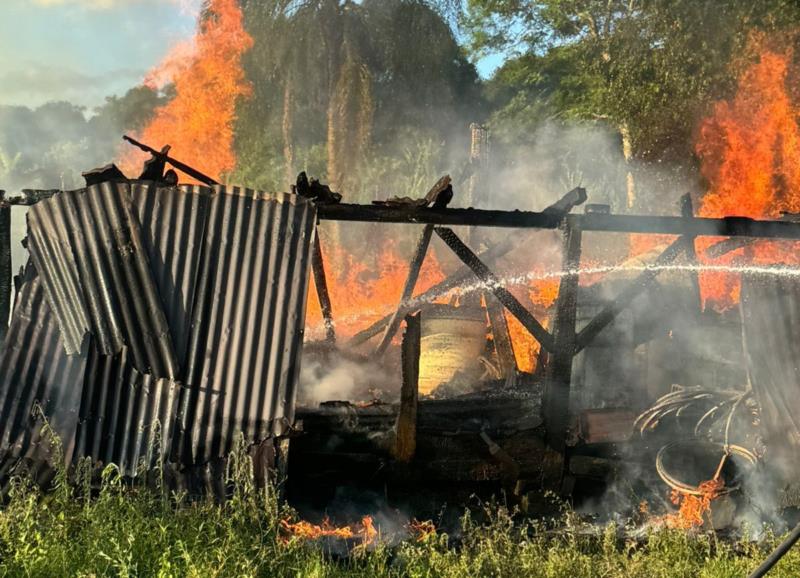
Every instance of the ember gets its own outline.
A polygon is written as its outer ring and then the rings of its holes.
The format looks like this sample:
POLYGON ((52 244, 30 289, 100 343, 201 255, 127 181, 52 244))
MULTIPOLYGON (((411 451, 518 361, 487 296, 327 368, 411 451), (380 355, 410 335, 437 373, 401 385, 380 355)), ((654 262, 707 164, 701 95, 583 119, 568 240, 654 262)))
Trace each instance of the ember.
POLYGON ((346 540, 361 539, 364 545, 372 543, 378 535, 371 516, 364 516, 359 524, 353 526, 349 525, 343 526, 334 526, 326 517, 320 525, 312 524, 306 521, 291 522, 287 519, 281 520, 280 527, 284 534, 281 539, 287 541, 293 538, 308 540, 317 540, 324 537, 332 537, 346 540))

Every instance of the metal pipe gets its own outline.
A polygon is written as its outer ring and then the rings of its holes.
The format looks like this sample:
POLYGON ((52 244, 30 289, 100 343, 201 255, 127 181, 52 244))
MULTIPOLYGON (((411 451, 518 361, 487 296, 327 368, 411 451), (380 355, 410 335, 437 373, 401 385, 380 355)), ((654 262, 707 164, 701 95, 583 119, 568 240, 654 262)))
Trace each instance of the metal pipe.
POLYGON ((800 539, 800 524, 798 524, 787 537, 764 561, 756 570, 749 575, 749 578, 761 578, 767 574, 781 559, 800 539))

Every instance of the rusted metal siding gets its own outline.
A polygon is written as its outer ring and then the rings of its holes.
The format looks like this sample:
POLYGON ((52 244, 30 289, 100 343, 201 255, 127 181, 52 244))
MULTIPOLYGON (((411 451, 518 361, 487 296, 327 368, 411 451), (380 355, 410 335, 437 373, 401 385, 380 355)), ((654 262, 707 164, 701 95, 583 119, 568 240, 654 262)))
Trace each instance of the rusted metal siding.
POLYGON ((228 453, 236 432, 242 432, 249 442, 284 433, 294 418, 295 385, 298 377, 308 283, 311 245, 315 231, 315 210, 312 204, 294 195, 260 193, 245 189, 217 187, 211 199, 197 284, 187 365, 184 380, 189 390, 182 403, 183 459, 196 463, 228 453))
POLYGON ((108 182, 77 191, 64 192, 35 204, 28 214, 29 250, 47 292, 50 304, 59 323, 67 352, 73 354, 79 351, 86 335, 90 333, 97 349, 104 355, 115 355, 125 346, 130 348, 132 360, 138 370, 160 377, 174 378, 177 373, 177 362, 167 323, 143 243, 140 224, 132 203, 129 183, 108 182))

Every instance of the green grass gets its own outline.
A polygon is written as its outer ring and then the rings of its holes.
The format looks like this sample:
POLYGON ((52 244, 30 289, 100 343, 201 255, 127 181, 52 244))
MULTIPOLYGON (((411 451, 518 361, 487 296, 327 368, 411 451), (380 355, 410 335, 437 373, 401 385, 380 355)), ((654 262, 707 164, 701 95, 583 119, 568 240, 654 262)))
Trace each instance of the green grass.
MULTIPOLYGON (((635 541, 626 541, 612 525, 591 534, 570 514, 565 514, 562 533, 545 532, 541 523, 516 520, 507 509, 495 505, 478 514, 465 513, 457 540, 439 532, 420 539, 409 539, 395 546, 354 547, 346 559, 332 557, 320 545, 298 539, 282 540, 278 522, 293 513, 279 502, 273 491, 254 489, 246 452, 240 451, 232 455, 230 476, 236 488, 231 499, 221 506, 210 500, 191 502, 159 490, 133 486, 119 478, 113 467, 105 468, 99 490, 89 491, 87 468, 80 468, 69 482, 65 472, 58 472, 53 490, 44 495, 32 484, 16 479, 9 500, 0 513, 0 576, 412 576, 416 577, 515 576, 579 578, 584 576, 667 577, 741 577, 757 565, 777 541, 774 537, 757 544, 747 540, 725 541, 708 534, 693 535, 673 530, 655 531, 635 541)), ((800 549, 791 552, 769 576, 800 577, 800 549)))

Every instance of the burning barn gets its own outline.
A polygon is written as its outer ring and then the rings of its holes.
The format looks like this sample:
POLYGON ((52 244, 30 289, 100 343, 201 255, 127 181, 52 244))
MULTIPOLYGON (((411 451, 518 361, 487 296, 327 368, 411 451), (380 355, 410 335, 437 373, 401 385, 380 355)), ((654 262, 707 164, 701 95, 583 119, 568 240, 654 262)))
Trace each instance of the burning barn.
POLYGON ((739 307, 722 314, 703 309, 697 244, 716 237, 716 252, 798 240, 800 225, 790 219, 696 218, 689 195, 682 199, 680 216, 615 215, 599 205, 585 205, 587 192, 579 187, 540 212, 448 208, 455 191, 449 177, 442 178, 423 199, 396 198, 369 205, 344 204, 339 194, 302 174, 292 194, 270 194, 222 185, 161 152, 147 148, 153 155, 140 180, 127 180, 114 166, 88 174, 85 190, 40 192, 4 199, 0 211, 1 306, 8 310, 12 292, 8 224, 11 205, 29 205, 26 245, 31 258, 15 279, 16 297, 0 358, 1 457, 3 478, 29 469, 45 483, 55 460, 115 465, 132 478, 159 464, 168 466, 173 483, 197 492, 210 485, 222 493, 224 462, 239 435, 253 449, 261 476, 278 471, 287 497, 300 508, 323 510, 355 502, 373 510, 377 502, 428 514, 473 496, 503 493, 529 513, 547 509, 546 491, 587 502, 612 490, 634 496, 669 485, 682 510, 676 524, 703 524, 712 499, 733 513, 736 494, 766 469, 784 505, 797 504, 795 457, 800 430, 791 408, 797 407, 796 272, 782 266, 733 268, 743 274, 739 307), (394 282, 395 301, 380 303, 370 327, 340 323, 331 297, 339 248, 318 230, 358 222, 380 227, 403 223, 415 227, 413 253, 394 282), (604 235, 649 235, 650 250, 607 267, 595 259, 604 235), (549 271, 512 270, 521 253, 537 251, 533 235, 547 235, 560 262, 549 271), (524 297, 511 289, 510 272, 536 283, 536 291, 524 297), (205 184, 179 187, 167 163, 205 184), (307 311, 320 320, 319 340, 305 330, 307 311), (445 248, 451 256, 447 267, 438 262, 445 248), (54 453, 53 433, 62 441, 54 453))

